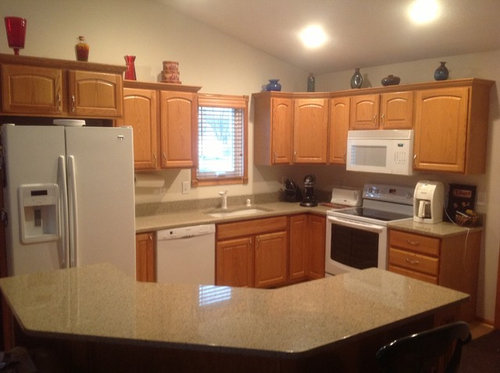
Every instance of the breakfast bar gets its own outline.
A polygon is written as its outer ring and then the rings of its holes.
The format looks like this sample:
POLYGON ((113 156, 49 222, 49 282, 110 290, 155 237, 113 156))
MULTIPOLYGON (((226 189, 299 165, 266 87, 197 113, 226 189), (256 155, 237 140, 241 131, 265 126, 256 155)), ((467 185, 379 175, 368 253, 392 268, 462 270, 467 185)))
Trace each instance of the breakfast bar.
POLYGON ((133 365, 153 369, 178 367, 177 371, 231 371, 238 365, 238 371, 318 371, 329 364, 337 364, 339 368, 355 364, 359 370, 374 363, 370 350, 398 336, 431 327, 439 322, 437 314, 452 317, 455 307, 469 298, 467 294, 415 280, 397 274, 374 268, 275 289, 258 289, 182 284, 164 284, 137 282, 107 263, 0 279, 0 287, 16 318, 26 342, 54 346, 57 351, 66 351, 58 359, 69 367, 87 365, 87 371, 105 371, 126 362, 132 370, 133 365), (72 354, 63 349, 70 348, 72 354))

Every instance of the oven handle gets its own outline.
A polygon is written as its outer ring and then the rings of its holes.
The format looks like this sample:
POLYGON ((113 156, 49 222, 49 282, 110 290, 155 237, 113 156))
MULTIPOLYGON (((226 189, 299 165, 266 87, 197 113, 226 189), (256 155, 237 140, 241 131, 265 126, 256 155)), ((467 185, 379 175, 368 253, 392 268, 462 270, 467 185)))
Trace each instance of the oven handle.
POLYGON ((379 233, 383 232, 383 231, 385 227, 383 226, 376 225, 363 222, 348 220, 343 219, 335 216, 329 216, 327 221, 333 222, 337 223, 336 224, 356 229, 358 229, 379 233))

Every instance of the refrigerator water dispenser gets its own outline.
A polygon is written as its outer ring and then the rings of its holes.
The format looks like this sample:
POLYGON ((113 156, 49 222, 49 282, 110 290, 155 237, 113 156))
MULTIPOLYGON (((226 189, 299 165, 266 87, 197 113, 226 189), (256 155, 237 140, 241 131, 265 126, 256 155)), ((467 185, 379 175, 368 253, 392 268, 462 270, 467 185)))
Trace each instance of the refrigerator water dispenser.
POLYGON ((43 242, 58 240, 60 236, 59 225, 59 188, 57 184, 25 184, 19 186, 18 190, 19 196, 20 238, 23 244, 43 242))

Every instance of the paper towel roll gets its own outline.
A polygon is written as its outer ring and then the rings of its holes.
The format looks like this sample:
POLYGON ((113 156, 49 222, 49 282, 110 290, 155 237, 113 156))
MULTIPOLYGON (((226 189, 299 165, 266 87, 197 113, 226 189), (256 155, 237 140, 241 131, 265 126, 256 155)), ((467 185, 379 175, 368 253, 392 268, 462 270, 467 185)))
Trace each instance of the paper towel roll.
POLYGON ((136 174, 135 177, 135 185, 136 187, 145 188, 163 188, 165 185, 165 180, 163 176, 162 175, 150 174, 136 174))

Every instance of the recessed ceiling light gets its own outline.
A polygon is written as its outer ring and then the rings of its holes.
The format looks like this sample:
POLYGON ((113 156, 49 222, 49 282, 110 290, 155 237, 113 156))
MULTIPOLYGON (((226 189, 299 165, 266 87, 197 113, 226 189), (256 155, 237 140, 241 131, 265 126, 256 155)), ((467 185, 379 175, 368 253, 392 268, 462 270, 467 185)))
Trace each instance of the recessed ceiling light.
POLYGON ((440 10, 440 6, 437 0, 415 0, 410 6, 408 12, 409 16, 412 20, 414 22, 418 24, 423 24, 428 23, 434 20, 439 16, 440 10))
POLYGON ((325 32, 321 26, 317 25, 310 25, 305 28, 299 33, 299 37, 304 45, 308 48, 316 48, 321 46, 325 44, 327 40, 327 36, 325 32))

